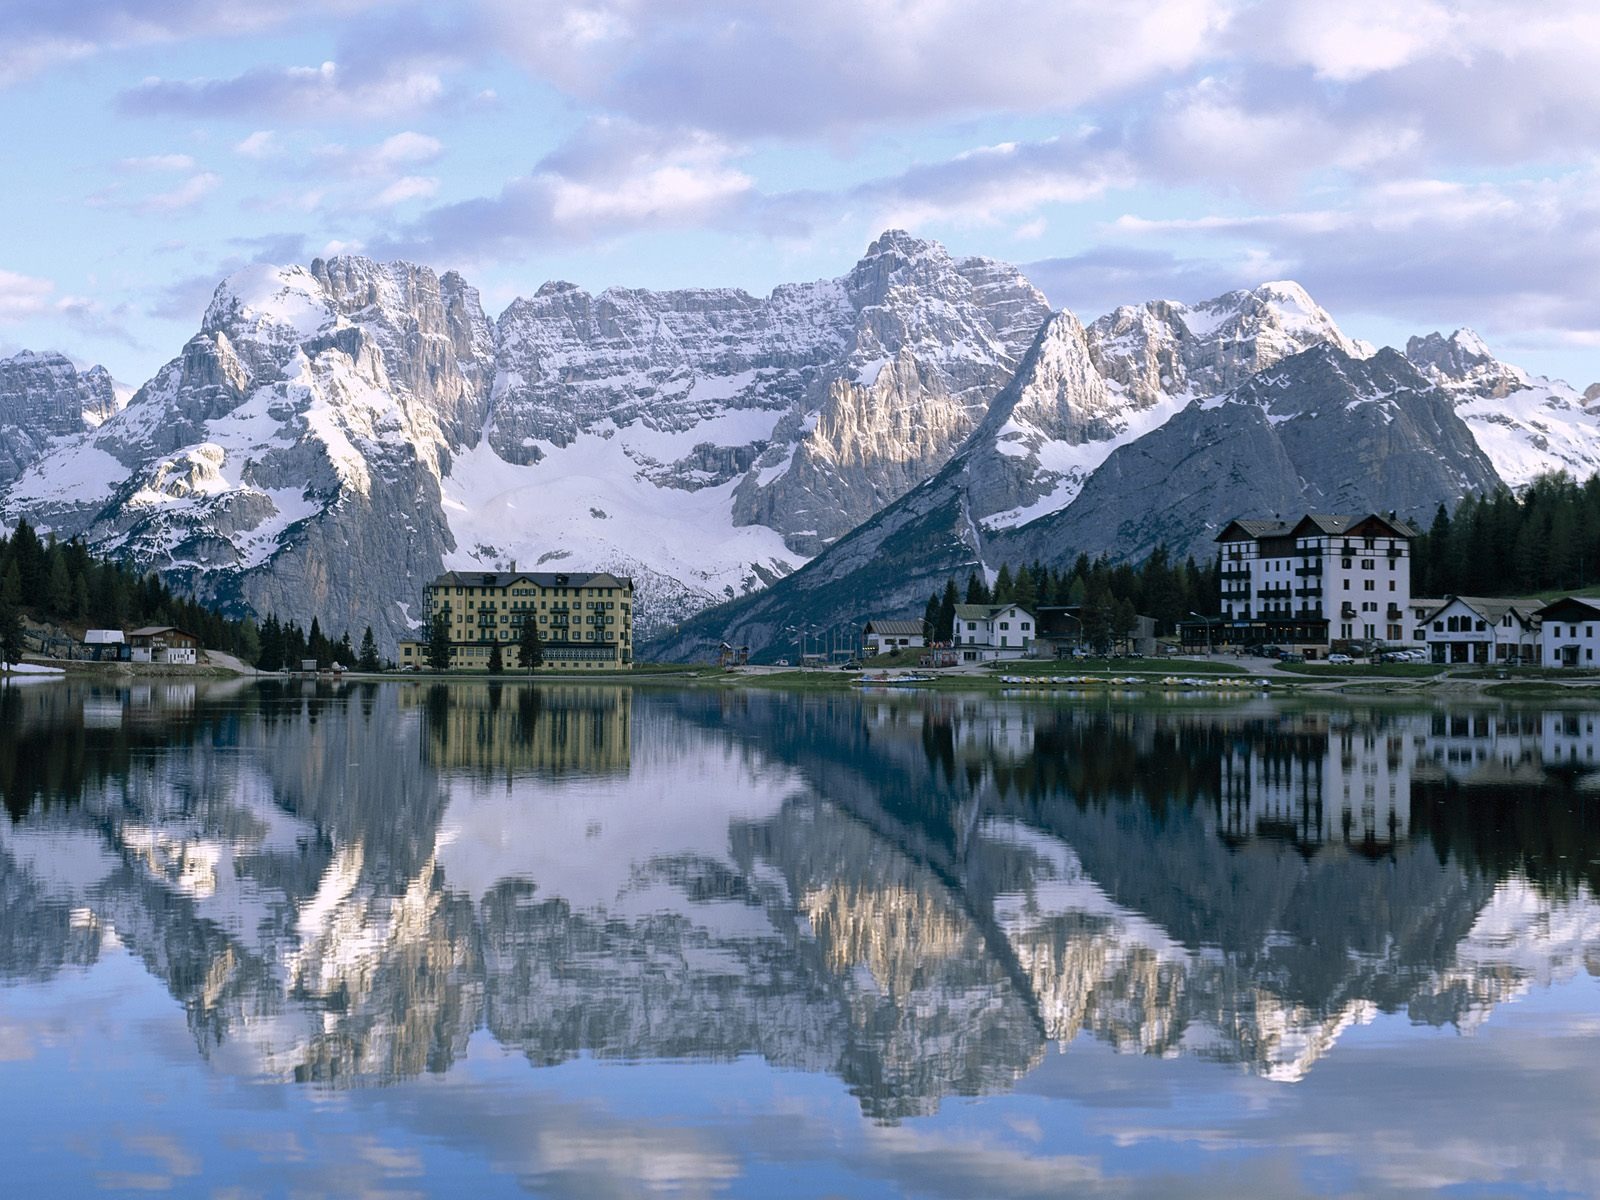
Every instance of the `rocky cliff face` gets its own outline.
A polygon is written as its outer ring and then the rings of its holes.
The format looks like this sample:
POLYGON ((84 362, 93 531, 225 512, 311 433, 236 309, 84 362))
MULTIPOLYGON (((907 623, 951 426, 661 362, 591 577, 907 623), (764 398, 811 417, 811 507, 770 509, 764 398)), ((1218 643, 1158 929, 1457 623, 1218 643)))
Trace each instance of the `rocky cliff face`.
POLYGON ((55 439, 69 437, 95 427, 116 413, 119 404, 110 374, 100 366, 81 371, 62 354, 25 352, 0 360, 0 489, 50 449, 55 439))

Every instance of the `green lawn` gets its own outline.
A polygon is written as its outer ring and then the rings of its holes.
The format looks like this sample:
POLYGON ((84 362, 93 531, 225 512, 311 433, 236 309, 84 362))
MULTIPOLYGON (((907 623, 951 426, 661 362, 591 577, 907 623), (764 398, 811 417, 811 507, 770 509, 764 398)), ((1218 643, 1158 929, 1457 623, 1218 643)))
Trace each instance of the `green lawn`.
POLYGON ((1178 676, 1211 674, 1220 675, 1243 675, 1248 673, 1234 663, 1218 659, 1202 660, 1183 658, 1121 659, 1091 658, 1082 660, 1025 660, 988 664, 988 669, 1000 674, 1063 676, 1094 674, 1178 676))
POLYGON ((1445 666, 1429 663, 1372 663, 1330 664, 1324 662, 1280 663, 1279 670, 1319 679, 1366 678, 1431 678, 1445 670, 1445 666))

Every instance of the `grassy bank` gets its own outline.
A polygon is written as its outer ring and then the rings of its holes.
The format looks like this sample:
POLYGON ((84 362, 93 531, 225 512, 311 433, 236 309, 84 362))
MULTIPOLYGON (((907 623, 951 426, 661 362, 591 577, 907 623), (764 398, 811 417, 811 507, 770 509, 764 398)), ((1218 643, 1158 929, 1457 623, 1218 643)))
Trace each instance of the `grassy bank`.
POLYGON ((988 669, 996 673, 1016 676, 1031 675, 1056 676, 1113 675, 1195 676, 1200 675, 1244 675, 1249 673, 1236 664, 1222 660, 1206 659, 1125 659, 1091 658, 1080 660, 1022 660, 988 664, 988 669))
POLYGON ((1329 664, 1324 662, 1280 663, 1279 670, 1319 680, 1360 679, 1427 679, 1441 674, 1447 667, 1430 663, 1329 664))

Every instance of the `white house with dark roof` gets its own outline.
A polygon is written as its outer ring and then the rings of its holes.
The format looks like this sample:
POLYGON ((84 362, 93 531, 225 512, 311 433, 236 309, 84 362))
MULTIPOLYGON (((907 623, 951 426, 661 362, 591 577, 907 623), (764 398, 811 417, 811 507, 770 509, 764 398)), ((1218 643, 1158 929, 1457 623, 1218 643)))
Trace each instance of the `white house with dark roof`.
POLYGON ((955 608, 953 642, 961 662, 981 662, 1032 657, 1038 623, 1032 613, 1015 604, 985 605, 957 604, 955 608))
POLYGON ((1364 515, 1308 514, 1294 521, 1246 519, 1231 520, 1218 535, 1222 622, 1212 632, 1222 640, 1236 644, 1285 644, 1312 650, 1355 642, 1413 644, 1414 616, 1410 610, 1410 543, 1417 533, 1409 524, 1394 518, 1372 513, 1364 515))
POLYGON ((1566 596, 1552 602, 1532 614, 1540 620, 1539 645, 1539 664, 1548 668, 1569 668, 1596 669, 1600 662, 1600 596, 1566 596))
POLYGON ((1546 603, 1537 599, 1496 598, 1449 596, 1425 619, 1423 625, 1427 646, 1433 661, 1439 663, 1532 664, 1539 660, 1539 631, 1541 623, 1536 614, 1546 603))

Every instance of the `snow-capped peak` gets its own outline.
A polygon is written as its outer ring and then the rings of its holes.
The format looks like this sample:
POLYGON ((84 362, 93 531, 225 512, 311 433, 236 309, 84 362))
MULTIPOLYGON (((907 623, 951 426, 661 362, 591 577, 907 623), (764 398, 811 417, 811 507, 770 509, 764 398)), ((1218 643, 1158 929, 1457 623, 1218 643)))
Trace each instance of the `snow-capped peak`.
POLYGON ((306 267, 252 264, 228 276, 218 287, 204 318, 202 328, 206 333, 225 329, 242 321, 257 329, 276 328, 291 332, 295 341, 304 341, 337 321, 338 314, 322 283, 306 267))

